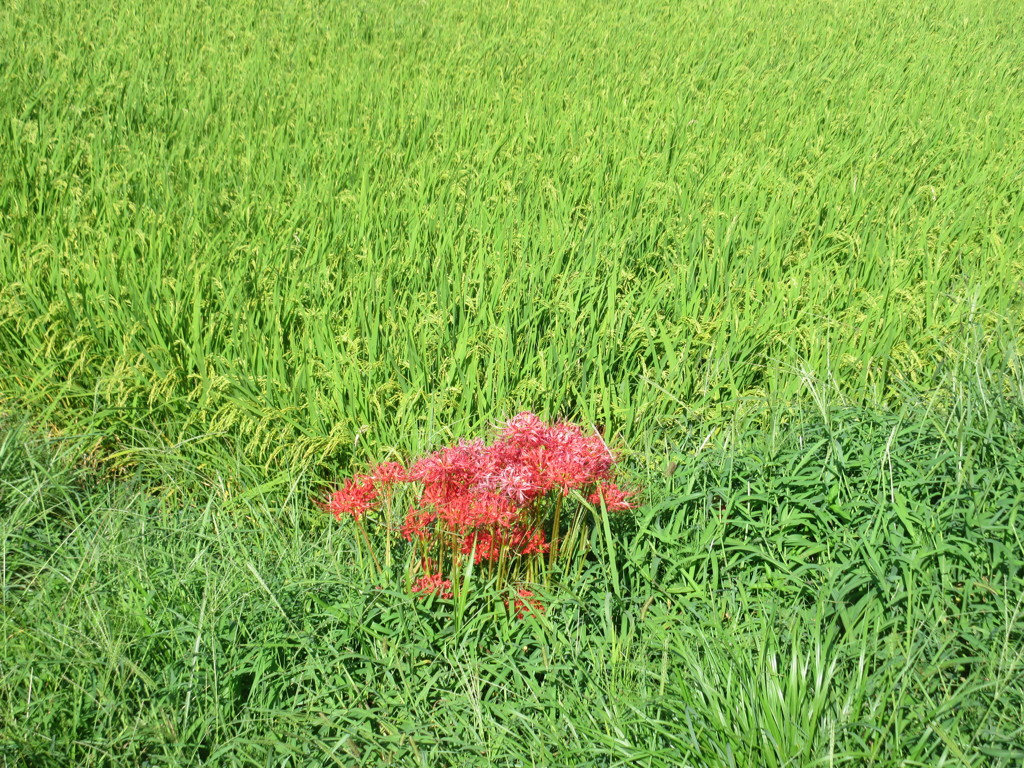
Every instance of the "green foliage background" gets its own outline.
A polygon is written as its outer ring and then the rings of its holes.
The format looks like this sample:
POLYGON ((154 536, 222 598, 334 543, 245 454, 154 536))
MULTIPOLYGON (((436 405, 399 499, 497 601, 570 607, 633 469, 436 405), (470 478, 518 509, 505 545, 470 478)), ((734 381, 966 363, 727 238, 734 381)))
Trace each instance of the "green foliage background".
POLYGON ((897 387, 928 388, 947 361, 982 353, 1000 364, 1020 328, 1024 164, 1021 10, 1013 4, 911 2, 896 10, 878 3, 513 3, 488 7, 445 3, 156 5, 29 1, 4 14, 2 239, 3 315, 0 354, 12 391, 62 424, 94 418, 145 444, 216 443, 251 462, 344 464, 358 441, 368 453, 435 440, 442 427, 466 434, 520 407, 607 424, 631 439, 731 411, 746 395, 792 398, 810 374, 857 402, 890 402, 897 387))
POLYGON ((1024 5, 976 0, 629 2, 166 3, 6 0, 0 15, 0 569, 0 759, 7 765, 929 765, 1019 764, 1024 752, 1021 430, 1024 377, 1019 350, 1024 284, 1024 5), (601 426, 647 494, 635 518, 621 518, 576 582, 552 596, 544 620, 510 624, 481 603, 464 614, 414 601, 395 583, 376 584, 357 568, 348 537, 311 507, 324 482, 374 459, 400 458, 469 435, 524 408, 601 426))

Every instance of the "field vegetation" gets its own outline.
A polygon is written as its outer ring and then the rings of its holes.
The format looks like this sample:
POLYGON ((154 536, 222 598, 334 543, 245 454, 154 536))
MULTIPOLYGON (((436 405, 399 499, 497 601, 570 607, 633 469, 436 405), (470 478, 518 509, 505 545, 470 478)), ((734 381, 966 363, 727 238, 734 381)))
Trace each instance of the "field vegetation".
POLYGON ((979 0, 631 2, 404 0, 394 3, 6 0, 0 25, 0 765, 970 766, 1019 765, 1024 758, 1024 166, 1024 5, 979 0), (338 480, 379 462, 404 461, 487 431, 522 410, 595 428, 615 451, 641 505, 592 527, 592 554, 563 582, 538 588, 545 610, 517 621, 482 582, 460 602, 410 596, 400 567, 382 575, 361 566, 352 532, 316 507, 338 480))

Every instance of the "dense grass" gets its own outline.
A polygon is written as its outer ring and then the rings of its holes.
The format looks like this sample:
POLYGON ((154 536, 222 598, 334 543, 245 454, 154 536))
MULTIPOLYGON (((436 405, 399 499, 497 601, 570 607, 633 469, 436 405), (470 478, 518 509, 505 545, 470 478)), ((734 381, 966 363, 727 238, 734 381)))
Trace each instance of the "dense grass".
POLYGON ((418 450, 448 428, 462 435, 521 407, 605 423, 629 438, 731 413, 738 398, 756 392, 786 399, 800 391, 803 371, 834 380, 856 402, 885 402, 906 382, 927 389, 937 367, 964 354, 963 338, 977 333, 998 348, 1020 329, 1024 165, 1021 11, 1019 4, 962 1, 883 3, 519 3, 472 7, 458 3, 173 5, 40 2, 12 3, 0 22, 1 230, 0 360, 11 392, 59 424, 117 433, 121 442, 107 449, 183 445, 193 461, 214 461, 224 454, 296 468, 317 461, 333 468, 390 446, 418 450))
POLYGON ((0 753, 10 766, 160 764, 206 761, 218 765, 958 765, 1018 764, 1024 757, 1024 533, 1017 518, 1024 502, 1024 408, 990 392, 983 411, 980 399, 886 415, 854 406, 777 414, 778 430, 745 430, 679 447, 680 462, 670 479, 649 477, 655 503, 621 522, 615 537, 616 581, 606 559, 594 560, 570 589, 551 594, 542 619, 511 621, 497 603, 471 602, 465 612, 405 595, 401 572, 382 584, 356 566, 352 543, 328 518, 311 516, 301 478, 293 488, 238 499, 216 484, 171 507, 133 478, 99 486, 56 443, 7 424, 0 454, 3 553, 3 654, 10 662, 0 676, 0 720, 6 724, 0 753))
POLYGON ((321 3, 165 3, 11 0, 0 16, 0 765, 403 765, 981 766, 1024 762, 1024 377, 1019 348, 1024 300, 1024 5, 973 0, 722 2, 321 3), (377 582, 359 568, 349 535, 311 505, 323 482, 368 460, 410 456, 525 409, 600 425, 646 493, 641 510, 594 529, 593 559, 549 596, 543 617, 510 622, 483 583, 466 610, 405 595, 400 573, 377 582))

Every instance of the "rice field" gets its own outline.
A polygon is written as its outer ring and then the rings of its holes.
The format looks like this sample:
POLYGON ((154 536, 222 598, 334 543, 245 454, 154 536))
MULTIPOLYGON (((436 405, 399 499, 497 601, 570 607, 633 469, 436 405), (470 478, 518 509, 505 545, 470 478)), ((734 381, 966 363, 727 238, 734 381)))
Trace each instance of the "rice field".
POLYGON ((7 0, 0 28, 0 765, 990 766, 1024 762, 1024 373, 1020 345, 1024 306, 1024 5, 977 0, 630 2, 262 2, 7 0), (352 533, 316 508, 330 484, 375 462, 406 459, 481 433, 524 410, 597 428, 643 493, 639 509, 616 517, 573 581, 545 595, 544 617, 509 622, 485 592, 461 606, 410 597, 398 571, 382 581, 359 567, 352 533))

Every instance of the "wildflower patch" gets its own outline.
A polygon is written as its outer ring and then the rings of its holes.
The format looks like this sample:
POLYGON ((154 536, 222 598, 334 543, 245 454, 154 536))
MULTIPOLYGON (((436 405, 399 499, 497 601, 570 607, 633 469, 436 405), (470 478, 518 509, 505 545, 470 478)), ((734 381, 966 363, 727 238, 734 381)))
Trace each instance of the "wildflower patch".
POLYGON ((338 519, 352 521, 359 541, 378 571, 391 567, 396 545, 405 540, 408 553, 407 583, 414 594, 449 599, 466 590, 473 572, 495 581, 498 587, 511 593, 510 612, 520 618, 544 611, 529 585, 550 584, 552 575, 585 555, 589 545, 587 521, 591 510, 622 511, 635 508, 635 491, 619 487, 615 470, 616 458, 596 429, 589 434, 577 425, 563 422, 547 424, 531 412, 522 412, 501 426, 491 443, 480 439, 461 441, 413 461, 409 466, 390 461, 347 479, 322 505, 338 519), (410 497, 413 501, 399 518, 393 513, 396 507, 410 497))

